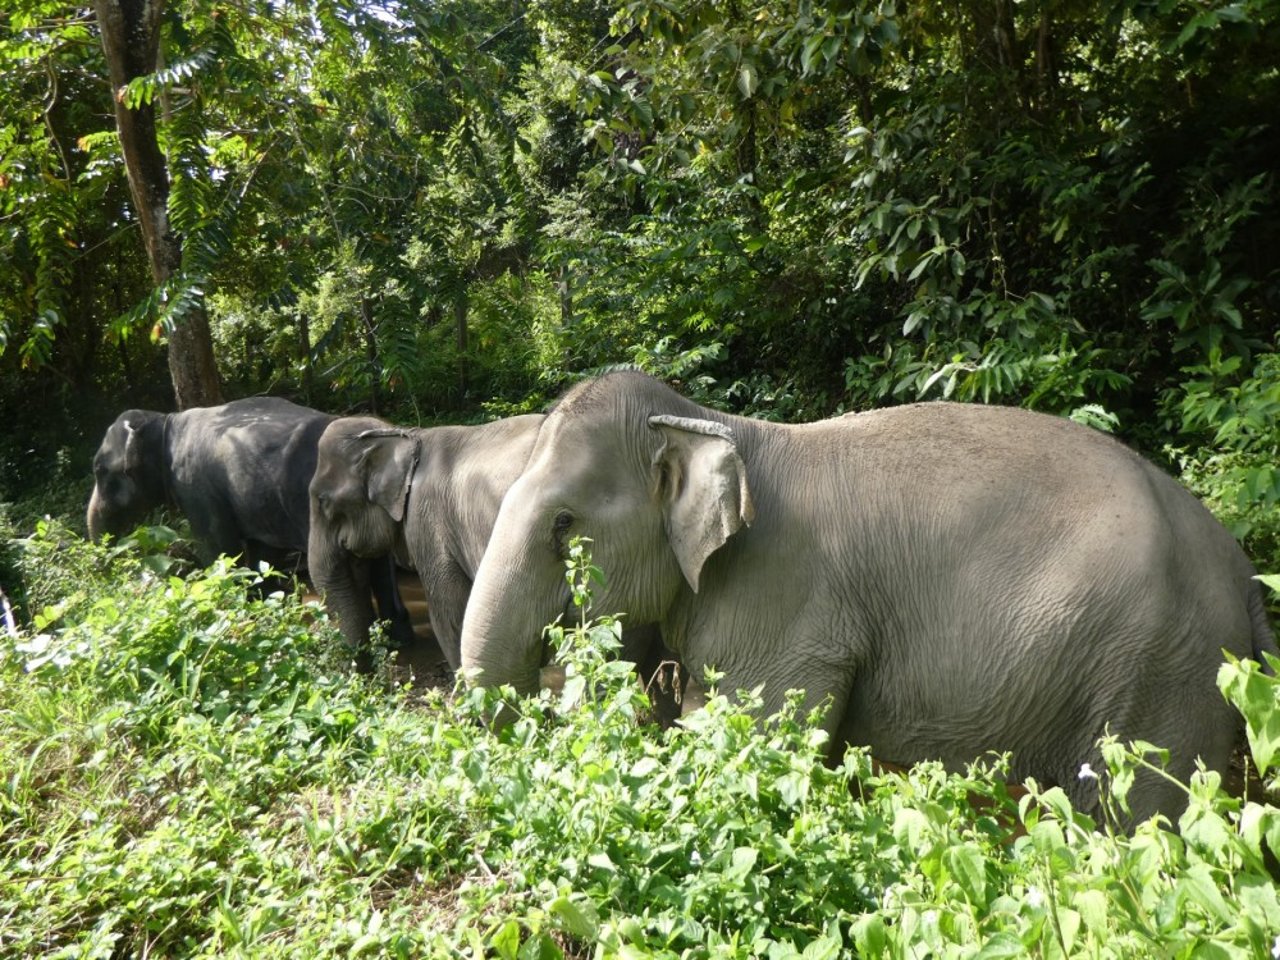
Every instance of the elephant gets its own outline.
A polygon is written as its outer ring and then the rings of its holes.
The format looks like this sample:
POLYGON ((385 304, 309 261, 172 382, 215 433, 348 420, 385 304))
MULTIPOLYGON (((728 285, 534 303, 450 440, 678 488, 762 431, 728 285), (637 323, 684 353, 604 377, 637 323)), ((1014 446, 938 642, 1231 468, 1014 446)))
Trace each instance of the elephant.
MULTIPOLYGON (((330 423, 319 440, 318 464, 310 487, 311 516, 308 561, 311 574, 349 643, 363 645, 372 615, 367 592, 351 568, 363 558, 393 552, 401 564, 419 572, 433 631, 451 669, 458 670, 463 618, 474 577, 507 488, 522 471, 545 415, 530 413, 477 426, 395 427, 373 417, 342 418, 330 423)), ((653 628, 641 624, 624 630, 622 658, 635 662, 643 678, 651 677, 661 662, 671 657, 653 628)), ((679 713, 679 691, 665 691, 654 696, 658 719, 668 721, 679 713)))
MULTIPOLYGON (((1171 749, 1171 773, 1188 777, 1198 756, 1210 769, 1225 771, 1243 723, 1214 687, 1223 649, 1242 659, 1277 650, 1252 566, 1232 536, 1176 481, 1111 437, 1063 418, 1016 408, 942 402, 917 403, 794 426, 743 418, 698 406, 655 378, 621 370, 578 384, 546 416, 525 468, 503 500, 467 606, 461 644, 463 675, 473 683, 532 691, 542 654, 540 627, 571 608, 562 566, 569 538, 585 534, 607 579, 593 605, 659 625, 663 638, 696 677, 709 665, 723 672, 720 688, 730 693, 763 685, 764 715, 783 707, 787 690, 804 691, 803 710, 821 706, 830 751, 864 744, 877 759, 900 765, 935 759, 956 770, 989 751, 1011 755, 1011 777, 1060 786, 1084 812, 1099 813, 1098 791, 1082 764, 1101 770, 1097 741, 1108 731, 1171 749)), ((1180 788, 1153 774, 1139 777, 1129 797, 1134 822, 1156 811, 1174 817, 1186 802, 1180 788)))
MULTIPOLYGON (((176 506, 190 522, 203 561, 223 554, 239 557, 250 568, 265 560, 285 572, 299 572, 307 547, 309 531, 309 485, 315 468, 319 438, 334 416, 271 397, 257 397, 171 414, 135 409, 124 411, 107 430, 93 460, 95 483, 85 518, 91 540, 107 534, 119 536, 133 529, 150 511, 166 503, 176 506)), ((386 556, 369 562, 363 577, 376 591, 379 609, 392 621, 391 635, 396 643, 412 641, 412 627, 396 593, 393 559, 386 556)))
POLYGON ((530 413, 478 426, 396 427, 372 417, 343 417, 328 424, 319 438, 317 466, 309 490, 310 527, 308 565, 316 585, 349 644, 363 646, 373 617, 368 591, 358 574, 365 559, 393 553, 401 564, 416 571, 422 582, 433 632, 452 670, 458 667, 462 619, 474 575, 503 495, 523 467, 544 415, 530 413))

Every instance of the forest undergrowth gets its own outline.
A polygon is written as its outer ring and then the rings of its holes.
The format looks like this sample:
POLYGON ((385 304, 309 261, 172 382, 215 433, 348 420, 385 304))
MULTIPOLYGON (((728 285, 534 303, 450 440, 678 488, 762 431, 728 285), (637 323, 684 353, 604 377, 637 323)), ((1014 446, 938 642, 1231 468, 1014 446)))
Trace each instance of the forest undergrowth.
MULTIPOLYGON (((27 537, 6 536, 5 569, 22 584, 20 623, 0 643, 0 956, 78 957, 801 957, 1260 957, 1280 954, 1280 810, 1257 795, 1229 796, 1216 773, 1195 775, 1182 819, 1118 830, 1134 773, 1161 760, 1156 747, 1107 742, 1098 781, 1106 815, 1096 824, 1073 809, 1060 788, 1009 790, 997 758, 952 775, 929 763, 901 773, 876 772, 865 752, 851 749, 827 765, 825 734, 794 702, 777 716, 760 718, 756 693, 711 697, 706 708, 664 731, 649 721, 645 696, 629 666, 609 659, 619 628, 608 616, 551 631, 567 679, 559 692, 517 702, 515 719, 497 734, 485 723, 503 692, 425 690, 394 680, 391 669, 356 676, 337 631, 295 594, 257 595, 250 573, 225 564, 178 576, 156 538, 113 547, 91 545, 52 520, 27 537)), ((1248 719, 1252 764, 1274 786, 1280 745, 1280 685, 1249 663, 1228 663, 1218 682, 1248 719)), ((584 591, 591 560, 580 553, 566 574, 584 591)))

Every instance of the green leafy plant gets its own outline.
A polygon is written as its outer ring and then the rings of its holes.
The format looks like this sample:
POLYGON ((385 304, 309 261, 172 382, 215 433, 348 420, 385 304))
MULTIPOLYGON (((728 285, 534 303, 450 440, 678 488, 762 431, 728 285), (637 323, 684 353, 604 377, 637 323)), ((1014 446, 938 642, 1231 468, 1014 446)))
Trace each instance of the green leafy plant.
POLYGON ((1170 405, 1176 400, 1180 431, 1186 439, 1203 441, 1205 447, 1175 450, 1184 482, 1213 508, 1216 514, 1247 544, 1258 563, 1266 569, 1280 563, 1280 472, 1280 358, 1275 354, 1260 355, 1248 376, 1240 376, 1244 368, 1240 356, 1225 356, 1213 348, 1206 363, 1186 369, 1190 379, 1168 398, 1170 405))
MULTIPOLYGON (((389 686, 352 674, 341 639, 318 610, 290 595, 249 592, 252 573, 221 565, 182 578, 149 570, 137 549, 88 545, 51 522, 29 537, 9 542, 9 562, 38 604, 31 620, 0 640, 0 927, 4 951, 18 955, 315 956, 778 958, 942 956, 1266 956, 1280 948, 1280 889, 1272 872, 1280 844, 1280 811, 1255 784, 1238 797, 1207 771, 1193 775, 1180 820, 1125 824, 1123 797, 1137 776, 1160 775, 1160 752, 1149 745, 1104 741, 1105 769, 1080 771, 1101 790, 1107 817, 1098 825, 1073 809, 1060 786, 1027 783, 1025 793, 1011 789, 1001 758, 950 773, 934 762, 886 772, 858 748, 829 759, 823 710, 804 712, 797 692, 775 716, 761 716, 759 691, 712 692, 705 707, 664 732, 642 723, 644 696, 629 666, 611 661, 617 620, 592 617, 590 588, 602 582, 584 541, 573 543, 565 570, 580 616, 548 631, 568 679, 561 689, 518 702, 514 721, 497 731, 486 726, 497 694, 389 686)), ((1224 664, 1218 682, 1248 721, 1252 763, 1274 785, 1280 757, 1280 680, 1245 662, 1224 664)))

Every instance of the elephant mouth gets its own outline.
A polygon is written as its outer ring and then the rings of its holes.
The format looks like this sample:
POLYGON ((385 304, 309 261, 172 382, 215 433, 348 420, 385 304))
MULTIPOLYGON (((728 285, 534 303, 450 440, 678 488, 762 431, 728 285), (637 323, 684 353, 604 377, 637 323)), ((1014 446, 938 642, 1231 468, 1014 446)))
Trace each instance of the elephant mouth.
POLYGON ((538 665, 544 668, 554 664, 556 659, 556 648, 551 639, 553 628, 559 627, 566 634, 570 632, 581 622, 581 610, 573 604, 572 597, 568 597, 558 612, 542 629, 537 643, 538 655, 538 665))
POLYGON ((119 539, 133 532, 146 517, 146 511, 116 511, 105 517, 101 515, 93 516, 88 522, 92 539, 99 539, 103 536, 108 535, 115 539, 119 539))
POLYGON ((375 559, 376 555, 372 551, 362 547, 358 544, 353 544, 348 537, 339 538, 339 544, 343 551, 353 557, 364 560, 375 559))

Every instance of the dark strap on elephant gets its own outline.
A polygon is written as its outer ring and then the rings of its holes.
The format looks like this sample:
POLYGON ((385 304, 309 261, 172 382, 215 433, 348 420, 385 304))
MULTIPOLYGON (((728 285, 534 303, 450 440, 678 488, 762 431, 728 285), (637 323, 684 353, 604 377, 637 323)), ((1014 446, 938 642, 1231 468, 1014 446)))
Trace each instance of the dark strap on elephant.
POLYGON ((179 506, 174 490, 172 461, 173 453, 170 444, 170 430, 173 414, 163 414, 160 449, 161 453, 159 467, 163 494, 165 503, 175 508, 179 506))

